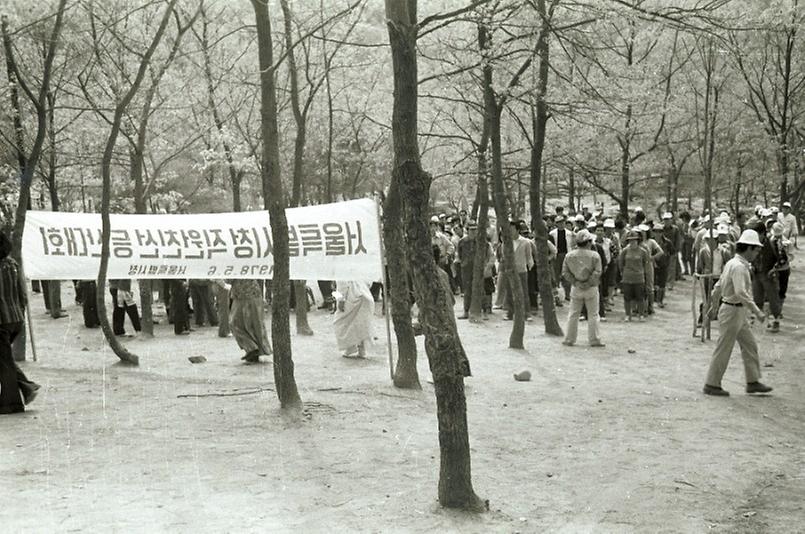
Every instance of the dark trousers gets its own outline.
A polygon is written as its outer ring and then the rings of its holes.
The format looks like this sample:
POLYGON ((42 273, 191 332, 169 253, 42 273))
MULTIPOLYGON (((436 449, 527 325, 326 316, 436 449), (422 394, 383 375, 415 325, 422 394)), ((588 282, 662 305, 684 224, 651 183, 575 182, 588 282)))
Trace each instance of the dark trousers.
POLYGON ((571 284, 565 280, 561 275, 562 268, 564 260, 566 253, 558 253, 554 265, 554 269, 555 279, 557 282, 557 288, 560 284, 564 291, 564 296, 565 300, 570 301, 570 292, 571 284))
POLYGON ((136 304, 123 307, 118 305, 118 301, 117 297, 118 293, 118 289, 114 288, 110 288, 110 292, 113 300, 113 312, 112 316, 113 320, 113 331, 115 335, 124 335, 125 333, 124 323, 126 314, 128 315, 135 331, 140 332, 141 330, 140 318, 136 304))
POLYGON ((197 326, 202 326, 207 322, 212 326, 218 326, 217 312, 214 306, 212 294, 208 284, 191 283, 189 287, 192 304, 194 310, 195 322, 197 326))
POLYGON ((787 291, 790 273, 790 270, 784 270, 782 271, 778 271, 779 295, 779 299, 782 303, 786 298, 787 291))
POLYGON ((468 314, 470 309, 473 294, 472 290, 473 276, 473 264, 466 265, 461 262, 460 274, 462 282, 463 280, 464 287, 463 306, 464 314, 468 314))
POLYGON ((168 284, 170 289, 169 296, 169 309, 168 314, 173 323, 175 334, 180 334, 189 330, 189 318, 187 300, 187 291, 182 280, 170 280, 168 284))
POLYGON ((654 300, 660 304, 664 302, 664 296, 669 274, 669 267, 670 263, 666 261, 660 261, 655 268, 654 289, 654 300))
MULTIPOLYGON (((522 293, 524 297, 524 301, 525 317, 528 318, 530 314, 530 306, 528 292, 528 271, 521 273, 517 273, 515 278, 513 281, 514 284, 519 284, 522 289, 522 293)), ((515 285, 510 286, 510 291, 507 293, 504 307, 507 311, 507 317, 513 317, 514 311, 514 299, 511 292, 517 290, 517 286, 515 285)))
POLYGON ((52 317, 57 318, 63 311, 61 300, 60 281, 56 280, 50 281, 42 280, 41 283, 43 298, 46 310, 50 313, 52 317))
POLYGON ((218 337, 227 337, 230 335, 229 314, 230 303, 229 292, 228 290, 218 285, 215 285, 210 288, 215 291, 216 297, 217 314, 218 322, 218 337))
POLYGON ((780 291, 778 277, 771 277, 766 273, 756 273, 752 280, 753 300, 758 307, 762 309, 765 301, 769 302, 771 317, 778 318, 781 312, 781 305, 779 295, 780 291))
POLYGON ((538 294, 539 293, 537 268, 535 264, 528 272, 528 293, 526 301, 526 305, 534 310, 538 310, 539 307, 538 294))
POLYGON ((82 302, 82 310, 85 327, 90 328, 97 328, 100 324, 98 316, 96 299, 97 293, 97 285, 95 281, 79 281, 77 286, 81 288, 82 302))
POLYGON ((0 413, 11 413, 24 411, 23 398, 27 398, 35 389, 36 384, 29 380, 14 360, 11 346, 14 340, 23 328, 23 322, 0 324, 0 413))
POLYGON ((333 281, 327 280, 319 280, 317 283, 325 303, 332 301, 333 285, 334 285, 333 281))

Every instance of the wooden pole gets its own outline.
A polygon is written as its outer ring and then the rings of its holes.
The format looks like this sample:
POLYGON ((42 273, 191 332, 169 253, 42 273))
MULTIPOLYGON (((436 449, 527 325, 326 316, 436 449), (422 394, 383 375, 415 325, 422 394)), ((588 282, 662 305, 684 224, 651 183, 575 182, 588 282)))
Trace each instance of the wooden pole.
POLYGON ((22 257, 21 258, 19 269, 20 269, 20 277, 25 287, 26 295, 25 323, 27 323, 32 357, 33 361, 37 362, 38 360, 35 343, 34 332, 31 314, 30 304, 32 296, 31 297, 30 285, 25 276, 24 271, 22 257))
POLYGON ((381 270, 381 278, 383 290, 383 310, 385 319, 387 338, 387 344, 389 363, 390 377, 393 382, 394 376, 393 351, 391 341, 391 331, 390 320, 391 306, 389 300, 387 282, 385 274, 386 262, 383 239, 383 233, 382 229, 380 208, 379 203, 375 200, 378 228, 380 243, 380 252, 381 260, 380 264, 381 270))

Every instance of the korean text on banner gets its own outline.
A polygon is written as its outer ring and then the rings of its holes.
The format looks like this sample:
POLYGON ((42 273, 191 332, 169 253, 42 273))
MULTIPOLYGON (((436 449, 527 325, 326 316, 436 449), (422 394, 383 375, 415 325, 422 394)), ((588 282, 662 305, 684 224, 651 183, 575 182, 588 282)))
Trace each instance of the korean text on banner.
MULTIPOLYGON (((268 212, 258 212, 176 215, 138 215, 114 214, 110 216, 111 230, 108 278, 204 279, 221 278, 273 278, 273 251, 268 212)), ((380 238, 376 204, 371 198, 329 204, 286 209, 289 231, 290 269, 291 279, 354 280, 374 281, 382 279, 380 238)), ((96 278, 99 269, 101 249, 101 218, 99 214, 30 211, 27 215, 23 238, 23 258, 26 275, 32 279, 69 280, 96 278)))

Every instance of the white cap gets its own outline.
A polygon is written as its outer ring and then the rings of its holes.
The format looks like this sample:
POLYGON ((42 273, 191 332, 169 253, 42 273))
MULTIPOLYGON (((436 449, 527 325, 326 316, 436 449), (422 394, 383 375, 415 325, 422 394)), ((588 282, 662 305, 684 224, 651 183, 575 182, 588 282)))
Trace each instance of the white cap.
POLYGON ((719 225, 717 229, 717 235, 729 235, 729 230, 728 226, 724 225, 719 225))
POLYGON ((577 244, 582 244, 591 241, 593 238, 589 231, 585 229, 581 229, 578 233, 576 233, 575 239, 577 244))
POLYGON ((584 221, 585 221, 584 215, 580 214, 577 214, 574 219, 574 220, 579 222, 584 221))
POLYGON ((662 231, 664 228, 663 224, 660 222, 654 222, 652 228, 654 230, 662 231))
POLYGON ((769 209, 765 208, 761 210, 760 215, 762 217, 768 217, 772 215, 772 211, 769 209))
POLYGON ((772 233, 773 235, 778 237, 782 236, 784 232, 784 228, 783 224, 779 222, 775 222, 772 227, 772 233))
POLYGON ((647 225, 645 224, 641 224, 637 226, 637 230, 643 232, 651 230, 649 229, 651 228, 647 225))
POLYGON ((782 207, 784 207, 791 208, 791 203, 787 201, 782 203, 782 207))
POLYGON ((615 223, 614 219, 610 218, 606 218, 608 219, 605 219, 603 224, 604 228, 615 228, 615 223))
POLYGON ((595 230, 595 229, 597 226, 597 222, 593 219, 591 219, 587 224, 587 228, 595 230))
POLYGON ((762 246, 758 234, 755 230, 748 229, 744 230, 737 242, 739 244, 744 244, 752 246, 762 246))
POLYGON ((673 215, 670 212, 666 212, 662 214, 662 219, 673 219, 673 215))
POLYGON ((439 217, 435 215, 431 217, 430 222, 431 223, 440 223, 439 217))
POLYGON ((641 212, 643 211, 642 207, 638 206, 634 208, 634 212, 641 212))

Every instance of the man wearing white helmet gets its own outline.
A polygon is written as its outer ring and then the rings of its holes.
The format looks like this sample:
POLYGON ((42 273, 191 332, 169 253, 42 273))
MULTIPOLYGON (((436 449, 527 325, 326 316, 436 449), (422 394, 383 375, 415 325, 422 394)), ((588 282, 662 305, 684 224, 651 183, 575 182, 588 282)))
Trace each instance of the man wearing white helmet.
POLYGON ((779 222, 783 224, 783 237, 787 240, 792 241, 796 248, 796 239, 799 233, 798 224, 796 216, 792 213, 791 204, 790 202, 784 202, 782 205, 782 210, 778 217, 779 222))
POLYGON ((441 231, 441 222, 438 216, 433 215, 430 220, 429 226, 432 246, 438 246, 440 251, 440 261, 439 265, 445 272, 449 272, 448 259, 452 257, 455 250, 453 244, 446 234, 441 231))
MULTIPOLYGON (((710 234, 711 228, 714 238, 716 235, 716 231, 713 227, 713 221, 711 220, 709 215, 705 215, 702 219, 699 229, 696 233, 693 244, 693 251, 694 261, 698 261, 700 252, 705 240, 705 236, 710 234)), ((696 272, 700 272, 699 268, 695 266, 696 272)))
POLYGON ((767 393, 773 390, 759 381, 761 376, 757 343, 749 326, 748 313, 752 313, 762 322, 765 318, 765 314, 755 303, 752 296, 751 263, 757 255, 762 245, 755 230, 746 230, 741 234, 736 247, 737 255, 727 263, 716 286, 720 301, 718 310, 719 338, 713 353, 703 391, 706 395, 729 396, 728 392, 721 387, 722 377, 728 365, 735 342, 739 344, 744 365, 747 393, 767 393))

